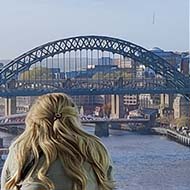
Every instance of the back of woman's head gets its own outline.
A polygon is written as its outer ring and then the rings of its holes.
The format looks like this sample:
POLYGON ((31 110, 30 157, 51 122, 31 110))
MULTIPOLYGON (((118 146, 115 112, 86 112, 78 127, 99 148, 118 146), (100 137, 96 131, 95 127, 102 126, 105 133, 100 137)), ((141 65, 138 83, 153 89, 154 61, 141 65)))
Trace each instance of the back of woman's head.
POLYGON ((31 153, 34 157, 35 161, 34 170, 39 161, 39 153, 42 152, 45 158, 45 160, 37 172, 37 178, 49 189, 54 189, 54 185, 50 179, 46 175, 47 172, 52 162, 59 158, 63 164, 66 173, 70 176, 73 181, 73 190, 86 190, 87 176, 84 170, 83 163, 86 161, 91 164, 95 173, 100 189, 106 190, 110 190, 113 186, 107 177, 107 173, 110 162, 107 151, 98 138, 83 131, 81 127, 78 109, 71 98, 65 94, 59 93, 52 93, 54 94, 49 94, 39 97, 33 105, 28 113, 25 121, 26 125, 25 131, 23 133, 16 141, 17 149, 17 159, 18 169, 15 174, 7 183, 7 187, 11 188, 21 181, 20 180, 23 168, 31 153))
MULTIPOLYGON (((56 138, 62 133, 66 134, 70 136, 76 130, 80 127, 80 123, 78 110, 76 106, 71 98, 65 94, 61 93, 53 93, 51 94, 44 95, 40 97, 39 97, 33 105, 28 113, 25 121, 26 125, 26 131, 31 131, 29 132, 37 131, 39 134, 40 138, 54 137, 56 138)), ((42 140, 44 139, 39 139, 42 140)))
MULTIPOLYGON (((65 94, 61 93, 53 93, 51 94, 47 94, 39 97, 32 106, 26 118, 26 123, 27 125, 34 121, 40 124, 41 121, 45 119, 47 121, 48 119, 52 124, 54 120, 56 115, 54 115, 59 113, 62 114, 63 117, 65 117, 69 115, 74 115, 72 116, 77 117, 78 115, 77 107, 76 106, 71 98, 65 94)), ((28 127, 30 126, 25 126, 28 127)))

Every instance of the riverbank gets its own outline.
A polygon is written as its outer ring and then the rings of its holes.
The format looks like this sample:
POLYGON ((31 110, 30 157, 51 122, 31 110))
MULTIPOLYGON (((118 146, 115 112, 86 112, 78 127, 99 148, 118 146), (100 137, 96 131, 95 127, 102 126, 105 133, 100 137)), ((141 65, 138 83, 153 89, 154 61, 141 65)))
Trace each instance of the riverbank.
POLYGON ((164 135, 168 137, 168 138, 177 142, 186 146, 190 147, 190 137, 185 136, 178 133, 177 132, 170 129, 158 127, 154 127, 156 128, 152 128, 152 132, 155 134, 164 135))

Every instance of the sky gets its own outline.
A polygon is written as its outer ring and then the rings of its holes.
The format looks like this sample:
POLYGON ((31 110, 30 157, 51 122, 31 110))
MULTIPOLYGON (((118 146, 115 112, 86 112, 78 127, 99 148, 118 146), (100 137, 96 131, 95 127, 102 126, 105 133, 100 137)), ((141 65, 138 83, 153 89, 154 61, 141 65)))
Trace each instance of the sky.
POLYGON ((185 51, 189 50, 189 0, 0 0, 0 59, 12 59, 33 48, 48 42, 69 37, 72 37, 80 35, 102 35, 119 38, 129 41, 148 49, 152 49, 154 47, 160 47, 161 49, 175 51, 185 51))

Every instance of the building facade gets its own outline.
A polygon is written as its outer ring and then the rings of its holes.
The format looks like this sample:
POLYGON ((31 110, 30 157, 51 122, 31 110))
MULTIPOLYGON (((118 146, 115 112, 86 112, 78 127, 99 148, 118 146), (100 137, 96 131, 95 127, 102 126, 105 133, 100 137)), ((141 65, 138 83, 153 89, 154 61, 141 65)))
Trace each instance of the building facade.
POLYGON ((175 119, 179 118, 183 116, 188 117, 190 117, 190 103, 186 100, 184 96, 181 95, 177 95, 175 99, 174 100, 173 106, 174 112, 174 119, 175 119))

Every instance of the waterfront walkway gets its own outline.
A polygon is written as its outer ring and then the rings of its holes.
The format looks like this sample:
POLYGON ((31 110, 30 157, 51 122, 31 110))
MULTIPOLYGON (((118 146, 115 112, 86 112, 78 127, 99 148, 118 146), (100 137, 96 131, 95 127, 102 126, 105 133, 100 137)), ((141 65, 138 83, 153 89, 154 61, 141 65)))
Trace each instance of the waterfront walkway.
POLYGON ((178 133, 178 132, 167 128, 155 127, 156 128, 152 128, 152 131, 157 133, 158 134, 165 135, 169 138, 173 140, 182 144, 190 147, 190 137, 186 136, 183 135, 178 133))

